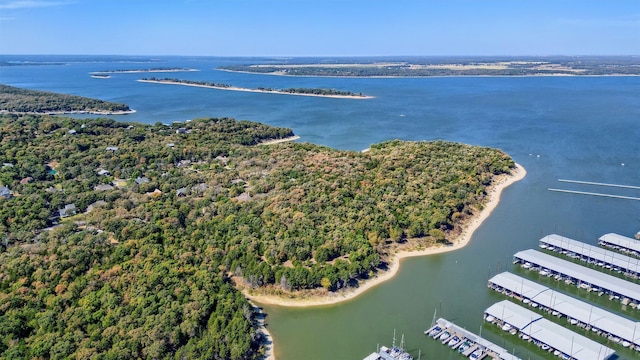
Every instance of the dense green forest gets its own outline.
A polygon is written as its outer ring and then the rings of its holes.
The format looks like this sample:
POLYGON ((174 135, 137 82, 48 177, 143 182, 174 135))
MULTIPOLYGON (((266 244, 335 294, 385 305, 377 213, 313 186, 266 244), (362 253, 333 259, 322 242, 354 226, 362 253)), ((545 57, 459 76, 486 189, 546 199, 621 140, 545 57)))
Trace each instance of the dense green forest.
MULTIPOLYGON (((304 94, 326 96, 340 96, 361 97, 365 96, 361 93, 357 93, 333 89, 315 88, 293 88, 279 89, 259 87, 255 90, 259 91, 294 94, 304 94)), ((155 78, 143 78, 139 81, 157 82, 173 84, 197 85, 199 86, 228 89, 233 87, 231 85, 227 84, 202 81, 198 81, 166 78, 161 79, 155 78)))
POLYGON ((114 112, 127 112, 132 110, 127 105, 99 100, 78 96, 61 94, 50 92, 24 89, 0 84, 0 111, 12 113, 38 113, 89 112, 103 113, 114 112))
POLYGON ((196 119, 182 124, 155 125, 34 115, 4 115, 0 116, 0 184, 10 189, 13 197, 0 199, 0 352, 2 358, 76 358, 255 359, 261 354, 261 341, 252 307, 231 282, 233 275, 251 286, 289 290, 323 288, 333 292, 379 270, 391 245, 409 238, 441 241, 459 229, 460 223, 481 208, 493 176, 510 172, 515 164, 511 158, 499 150, 442 141, 428 142, 390 141, 372 146, 369 152, 342 151, 305 143, 286 143, 257 147, 262 141, 293 136, 292 130, 225 118, 196 119), (74 204, 77 214, 60 218, 60 208, 74 204))

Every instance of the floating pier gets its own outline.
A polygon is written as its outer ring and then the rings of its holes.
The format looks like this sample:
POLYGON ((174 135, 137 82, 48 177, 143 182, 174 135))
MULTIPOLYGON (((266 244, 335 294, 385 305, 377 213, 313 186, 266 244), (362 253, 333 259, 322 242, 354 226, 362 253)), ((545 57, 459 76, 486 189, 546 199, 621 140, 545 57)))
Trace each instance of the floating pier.
POLYGON ((443 318, 439 318, 434 326, 424 332, 425 334, 449 346, 464 356, 474 359, 482 359, 486 357, 503 360, 519 360, 521 359, 511 354, 505 349, 481 337, 466 330, 443 318))
POLYGON ((614 350, 589 339, 544 318, 540 315, 532 311, 506 300, 504 300, 491 306, 485 310, 485 320, 500 326, 503 330, 508 331, 515 329, 521 338, 535 342, 541 349, 546 350, 567 359, 584 360, 606 360, 612 358, 615 352, 614 350))
POLYGON ((609 339, 625 347, 631 347, 640 352, 640 323, 618 315, 580 300, 556 291, 532 281, 508 272, 503 272, 491 278, 487 283, 490 288, 513 298, 519 299, 524 303, 558 317, 566 317, 568 322, 591 331, 609 339))
POLYGON ((608 294, 612 298, 620 299, 623 304, 635 303, 636 307, 640 301, 640 285, 633 283, 629 281, 588 268, 532 249, 517 252, 514 256, 514 263, 520 263, 526 268, 533 268, 538 269, 540 273, 549 276, 559 275, 558 278, 562 278, 569 282, 575 283, 580 287, 589 290, 594 290, 608 294))
POLYGON ((602 197, 614 198, 631 200, 640 201, 640 198, 636 197, 617 195, 602 193, 598 193, 581 191, 569 190, 553 188, 548 188, 549 191, 575 194, 586 195, 602 197))
POLYGON ((640 240, 638 240, 613 233, 608 233, 599 238, 599 245, 611 248, 618 251, 632 255, 638 257, 640 256, 640 240))
POLYGON ((631 257, 612 251, 604 249, 565 237, 555 234, 550 234, 539 240, 539 246, 544 249, 565 254, 569 257, 593 264, 619 273, 623 273, 627 276, 637 279, 640 275, 640 259, 631 257))

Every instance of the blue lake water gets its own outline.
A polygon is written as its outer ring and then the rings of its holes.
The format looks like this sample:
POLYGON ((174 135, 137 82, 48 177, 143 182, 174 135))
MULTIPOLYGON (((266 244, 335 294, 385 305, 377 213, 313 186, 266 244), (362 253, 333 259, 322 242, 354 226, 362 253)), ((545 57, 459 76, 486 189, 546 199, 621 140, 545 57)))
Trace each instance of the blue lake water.
MULTIPOLYGON (((416 356, 419 349, 425 359, 457 359, 461 357, 432 340, 425 339, 422 332, 429 324, 435 310, 459 325, 477 332, 482 328, 482 310, 501 298, 486 288, 487 277, 498 270, 516 270, 511 263, 513 252, 537 246, 537 240, 548 233, 557 233, 593 244, 608 231, 630 236, 640 230, 640 201, 549 192, 548 187, 640 197, 640 190, 609 188, 560 183, 557 179, 572 179, 640 186, 640 77, 460 77, 381 79, 293 77, 233 73, 214 70, 219 65, 254 62, 250 59, 169 57, 152 63, 132 62, 128 58, 84 57, 66 65, 16 66, 0 67, 0 84, 86 96, 128 104, 136 113, 111 118, 147 123, 182 121, 198 117, 232 117, 292 128, 302 141, 343 149, 362 150, 371 144, 391 139, 416 140, 444 139, 477 145, 501 148, 527 169, 528 177, 504 191, 500 205, 475 234, 470 246, 452 253, 405 260, 398 276, 345 304, 308 309, 290 309, 266 305, 269 326, 275 339, 278 359, 361 359, 379 345, 392 343, 393 329, 404 336, 408 348, 416 356), (139 78, 152 76, 208 81, 250 88, 322 87, 363 93, 376 97, 370 100, 336 99, 239 92, 135 82, 139 78), (154 67, 175 67, 196 68, 197 72, 157 74, 114 74, 108 79, 90 78, 89 72, 122 69, 146 69, 154 67)), ((482 334, 504 347, 515 350, 520 357, 533 359, 552 358, 527 346, 517 338, 503 335, 484 325, 482 334)), ((640 320, 640 311, 623 309, 617 304, 602 303, 612 310, 640 320)), ((33 61, 60 60, 54 57, 28 57, 33 61)), ((629 352, 620 351, 620 359, 633 358, 629 352)), ((15 56, 0 56, 0 61, 20 58, 15 56)), ((575 293, 589 301, 600 301, 575 293)))

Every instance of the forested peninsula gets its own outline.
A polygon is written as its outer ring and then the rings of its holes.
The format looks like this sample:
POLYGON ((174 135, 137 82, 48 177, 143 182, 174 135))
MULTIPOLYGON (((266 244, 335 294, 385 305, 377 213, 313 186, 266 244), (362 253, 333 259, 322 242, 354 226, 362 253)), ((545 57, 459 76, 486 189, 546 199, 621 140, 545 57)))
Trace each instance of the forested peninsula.
POLYGON ((237 87, 227 84, 199 81, 175 79, 166 78, 162 79, 152 78, 143 78, 138 81, 142 82, 167 84, 193 86, 225 90, 266 93, 311 96, 325 97, 342 98, 367 99, 373 98, 360 93, 332 89, 314 88, 293 88, 277 89, 260 87, 255 89, 237 87))
POLYGON ((258 359, 263 350, 254 309, 232 281, 284 294, 307 289, 336 292, 385 269, 390 249, 409 240, 423 247, 445 242, 458 233, 463 222, 482 208, 495 177, 512 172, 514 161, 500 150, 443 141, 425 142, 390 141, 374 145, 366 153, 338 150, 306 143, 283 143, 267 146, 254 146, 265 141, 292 137, 292 130, 225 118, 203 118, 184 123, 147 125, 102 119, 76 119, 43 115, 5 115, 0 115, 0 271, 0 352, 4 358, 181 358, 258 359))
POLYGON ((123 114, 135 112, 127 105, 78 96, 62 94, 50 92, 24 89, 0 84, 0 113, 27 114, 63 114, 67 113, 114 114, 123 114))

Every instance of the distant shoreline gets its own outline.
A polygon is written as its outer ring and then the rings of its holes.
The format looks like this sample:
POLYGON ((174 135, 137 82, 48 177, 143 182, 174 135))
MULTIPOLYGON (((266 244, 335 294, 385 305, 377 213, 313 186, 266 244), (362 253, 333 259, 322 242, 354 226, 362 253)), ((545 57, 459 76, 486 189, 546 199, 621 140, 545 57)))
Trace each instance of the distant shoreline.
POLYGON ((154 83, 170 85, 177 85, 197 87, 225 90, 245 92, 261 93, 274 94, 291 95, 315 97, 349 99, 354 99, 358 100, 363 99, 372 99, 374 96, 361 96, 357 95, 353 96, 343 95, 328 95, 316 94, 298 93, 294 93, 276 90, 265 90, 245 88, 229 86, 229 87, 218 86, 197 84, 176 82, 172 81, 152 80, 147 80, 139 79, 138 82, 154 83))
POLYGON ((0 110, 0 114, 28 115, 54 115, 77 114, 104 115, 122 115, 131 114, 137 111, 132 109, 125 111, 93 111, 85 110, 63 111, 53 111, 31 112, 13 112, 5 110, 0 110))
POLYGON ((310 77, 325 78, 376 79, 417 79, 440 78, 523 78, 546 77, 630 77, 638 77, 640 74, 590 74, 586 75, 574 74, 538 74, 516 75, 493 75, 489 74, 485 75, 436 75, 414 76, 395 76, 391 75, 387 76, 362 76, 350 75, 346 76, 332 75, 292 75, 275 72, 267 73, 263 73, 247 71, 243 71, 224 69, 217 69, 215 70, 236 73, 259 75, 265 75, 291 77, 310 77))
POLYGON ((129 70, 118 70, 96 71, 88 73, 91 75, 114 74, 118 74, 141 73, 158 73, 181 72, 192 72, 199 71, 198 69, 188 68, 182 69, 151 69, 129 70))
POLYGON ((389 270, 385 271, 373 278, 361 282, 357 288, 349 288, 319 296, 311 296, 307 298, 287 298, 275 295, 269 295, 255 294, 245 287, 241 289, 244 295, 250 300, 259 304, 289 307, 310 307, 337 304, 354 299, 368 290, 394 277, 399 271, 402 259, 409 257, 423 256, 444 253, 460 249, 468 245, 473 234, 499 204, 502 191, 514 183, 526 177, 526 169, 517 163, 510 175, 499 176, 489 188, 487 194, 488 200, 483 209, 477 214, 471 217, 462 227, 462 231, 452 242, 452 246, 441 245, 422 250, 412 251, 399 251, 391 258, 389 270))

